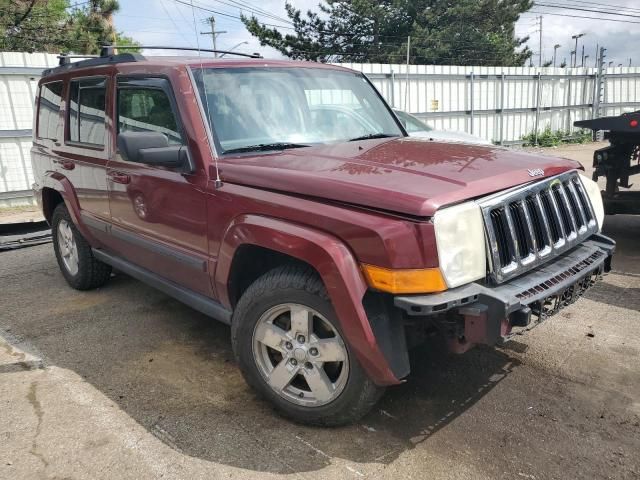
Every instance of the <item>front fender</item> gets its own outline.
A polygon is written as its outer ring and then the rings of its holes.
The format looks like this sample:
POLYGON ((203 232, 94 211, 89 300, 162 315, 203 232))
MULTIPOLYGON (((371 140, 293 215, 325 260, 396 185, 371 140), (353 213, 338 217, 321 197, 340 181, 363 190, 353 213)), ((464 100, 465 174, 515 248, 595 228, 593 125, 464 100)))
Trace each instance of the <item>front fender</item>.
POLYGON ((227 229, 220 248, 215 274, 216 290, 222 303, 230 307, 228 284, 234 254, 241 245, 255 245, 285 254, 305 262, 317 270, 324 284, 337 316, 346 339, 354 350, 359 361, 371 379, 378 385, 389 385, 401 383, 393 373, 388 362, 380 348, 363 307, 362 300, 367 288, 357 261, 344 243, 329 234, 307 227, 289 223, 282 220, 256 215, 244 215, 235 219, 227 229))

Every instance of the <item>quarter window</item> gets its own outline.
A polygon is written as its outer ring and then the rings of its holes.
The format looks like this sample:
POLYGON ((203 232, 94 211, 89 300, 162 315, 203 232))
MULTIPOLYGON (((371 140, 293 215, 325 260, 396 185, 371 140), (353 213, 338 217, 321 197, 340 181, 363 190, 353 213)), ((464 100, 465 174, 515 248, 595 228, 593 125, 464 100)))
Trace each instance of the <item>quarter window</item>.
POLYGON ((105 132, 106 78, 70 81, 69 108, 69 141, 98 146, 105 146, 105 132))
POLYGON ((59 81, 41 85, 40 92, 38 113, 37 126, 37 138, 57 140, 57 132, 62 91, 63 87, 63 82, 59 81))
POLYGON ((127 88, 118 89, 118 132, 125 132, 129 131, 140 132, 149 131, 164 133, 172 145, 179 145, 183 144, 169 98, 163 90, 148 88, 127 88))

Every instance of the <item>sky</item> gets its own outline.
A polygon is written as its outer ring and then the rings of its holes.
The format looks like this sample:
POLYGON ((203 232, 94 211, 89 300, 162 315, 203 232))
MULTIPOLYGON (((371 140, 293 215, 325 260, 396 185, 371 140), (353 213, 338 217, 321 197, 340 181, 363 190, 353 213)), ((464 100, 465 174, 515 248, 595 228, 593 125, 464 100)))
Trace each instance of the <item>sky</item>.
MULTIPOLYGON (((528 43, 535 55, 532 62, 537 66, 539 47, 539 24, 537 17, 542 15, 542 50, 543 60, 552 60, 554 45, 561 45, 557 52, 558 66, 564 58, 569 62, 570 52, 576 46, 571 36, 581 33, 586 34, 579 41, 579 58, 584 44, 587 66, 594 66, 597 45, 607 47, 606 61, 612 61, 614 66, 621 64, 628 66, 630 57, 634 66, 640 65, 640 52, 637 46, 640 42, 640 2, 636 0, 593 0, 589 2, 578 0, 543 0, 539 2, 550 5, 571 4, 579 8, 595 9, 613 13, 606 17, 635 23, 629 23, 559 16, 558 13, 586 17, 604 17, 604 14, 539 6, 522 15, 516 26, 516 34, 521 37, 530 36, 528 43), (623 11, 631 16, 614 15, 623 11), (620 7, 627 7, 635 10, 624 10, 620 7)), ((144 45, 181 46, 212 48, 212 36, 199 33, 211 30, 206 18, 213 14, 172 0, 120 0, 120 10, 115 17, 115 27, 144 45)), ((261 47, 258 41, 248 33, 240 20, 241 4, 259 8, 277 17, 287 18, 284 7, 285 0, 193 0, 195 5, 205 7, 216 11, 216 30, 227 32, 218 35, 217 49, 232 49, 247 53, 260 52, 265 58, 280 58, 280 53, 268 47, 261 47)), ((291 0, 292 4, 304 11, 310 8, 317 11, 318 0, 291 0)), ((261 16, 259 20, 276 25, 291 26, 281 21, 261 16)), ((180 0, 189 5, 192 0, 180 0)), ((283 28, 282 33, 291 31, 283 28)))

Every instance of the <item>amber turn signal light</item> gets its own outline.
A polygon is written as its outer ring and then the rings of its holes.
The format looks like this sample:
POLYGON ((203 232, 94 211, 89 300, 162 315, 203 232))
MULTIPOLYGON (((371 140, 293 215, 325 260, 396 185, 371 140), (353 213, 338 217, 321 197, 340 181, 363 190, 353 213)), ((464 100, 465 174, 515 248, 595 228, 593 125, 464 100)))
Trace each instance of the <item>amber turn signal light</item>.
POLYGON ((429 293, 440 292, 447 289, 447 285, 438 268, 419 269, 388 269, 371 265, 362 264, 362 270, 369 286, 378 290, 394 294, 429 293))

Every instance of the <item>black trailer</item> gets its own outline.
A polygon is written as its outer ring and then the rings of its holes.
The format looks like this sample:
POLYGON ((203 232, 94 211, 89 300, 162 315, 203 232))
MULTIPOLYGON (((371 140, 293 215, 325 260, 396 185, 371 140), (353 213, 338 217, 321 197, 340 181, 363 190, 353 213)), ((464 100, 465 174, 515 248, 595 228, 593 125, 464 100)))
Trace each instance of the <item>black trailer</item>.
POLYGON ((604 132, 604 138, 609 141, 610 146, 597 150, 594 154, 593 165, 594 169, 593 180, 597 181, 599 177, 606 177, 606 188, 603 195, 605 210, 606 214, 640 214, 640 191, 620 191, 631 187, 629 180, 630 176, 640 173, 640 110, 613 117, 604 117, 591 120, 575 121, 575 126, 604 132))

